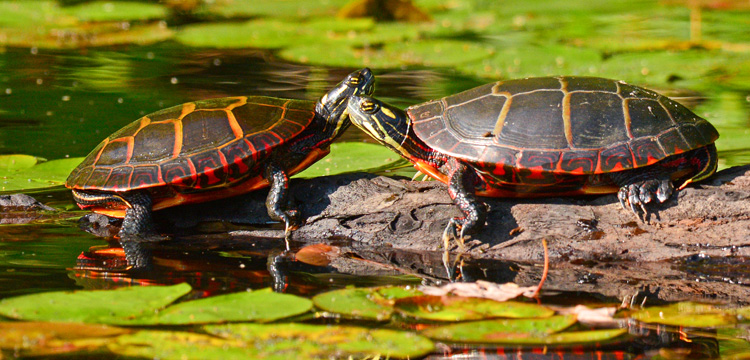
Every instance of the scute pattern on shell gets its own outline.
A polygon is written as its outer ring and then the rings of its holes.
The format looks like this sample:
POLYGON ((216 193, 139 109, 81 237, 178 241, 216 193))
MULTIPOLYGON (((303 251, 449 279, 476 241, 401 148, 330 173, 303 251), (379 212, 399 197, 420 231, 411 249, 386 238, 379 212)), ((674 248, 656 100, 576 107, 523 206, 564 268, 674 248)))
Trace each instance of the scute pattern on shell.
POLYGON ((430 147, 442 153, 465 160, 481 169, 483 164, 491 164, 495 167, 511 167, 517 170, 529 169, 551 173, 585 175, 627 170, 653 164, 667 157, 709 145, 718 138, 718 133, 712 125, 680 104, 655 92, 618 81, 587 77, 542 77, 491 83, 454 95, 407 108, 415 134, 430 147))
POLYGON ((259 162, 276 147, 291 139, 309 126, 315 117, 315 103, 311 101, 281 99, 257 96, 202 100, 172 107, 144 116, 113 134, 99 144, 68 177, 65 186, 81 190, 126 191, 161 186, 169 186, 187 191, 227 185, 241 180, 252 174, 259 162))

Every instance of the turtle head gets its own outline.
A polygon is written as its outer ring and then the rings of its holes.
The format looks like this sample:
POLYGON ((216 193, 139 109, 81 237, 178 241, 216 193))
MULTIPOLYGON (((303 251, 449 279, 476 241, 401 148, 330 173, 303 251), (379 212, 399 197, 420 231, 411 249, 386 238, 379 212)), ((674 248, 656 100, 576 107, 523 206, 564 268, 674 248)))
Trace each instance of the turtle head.
POLYGON ((368 95, 372 94, 374 87, 374 76, 369 68, 364 68, 350 74, 327 93, 322 96, 316 105, 316 113, 325 119, 329 128, 333 129, 332 137, 334 137, 347 128, 349 124, 348 114, 346 110, 349 97, 357 95, 368 95))
POLYGON ((348 107, 348 112, 352 122, 358 127, 379 142, 404 156, 408 158, 410 154, 407 154, 403 146, 408 137, 410 122, 408 116, 402 110, 384 103, 368 96, 353 96, 349 98, 348 107))

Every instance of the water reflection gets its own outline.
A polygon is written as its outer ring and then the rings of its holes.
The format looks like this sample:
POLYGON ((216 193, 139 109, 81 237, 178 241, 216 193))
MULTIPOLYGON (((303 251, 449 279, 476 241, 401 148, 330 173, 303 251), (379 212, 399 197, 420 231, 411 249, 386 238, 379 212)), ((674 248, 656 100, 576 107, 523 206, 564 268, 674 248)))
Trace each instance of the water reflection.
POLYGON ((145 285, 168 285, 186 282, 205 295, 271 287, 278 291, 307 295, 352 285, 367 286, 402 284, 438 284, 459 279, 463 281, 485 280, 499 283, 512 282, 521 266, 511 262, 482 259, 464 259, 454 273, 446 274, 441 252, 412 252, 370 247, 344 240, 307 244, 292 241, 292 251, 286 251, 283 238, 260 238, 236 233, 232 235, 214 234, 194 235, 156 243, 127 241, 121 244, 111 239, 107 245, 94 245, 76 257, 75 266, 70 269, 70 277, 85 289, 106 289, 136 284, 145 285))

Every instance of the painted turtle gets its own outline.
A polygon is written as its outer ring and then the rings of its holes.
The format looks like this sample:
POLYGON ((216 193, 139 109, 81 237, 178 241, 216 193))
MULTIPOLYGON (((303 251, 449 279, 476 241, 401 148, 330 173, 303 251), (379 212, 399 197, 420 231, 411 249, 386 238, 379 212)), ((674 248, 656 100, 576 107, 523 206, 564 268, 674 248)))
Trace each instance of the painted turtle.
POLYGON ((617 193, 623 207, 629 206, 639 218, 647 213, 644 205, 655 201, 664 202, 673 194, 675 185, 680 189, 691 182, 703 179, 714 173, 717 165, 716 140, 719 134, 711 124, 676 102, 655 92, 618 81, 587 77, 541 77, 491 83, 454 95, 410 107, 405 112, 366 96, 351 96, 348 106, 351 121, 374 138, 412 162, 418 170, 448 185, 450 196, 466 217, 452 219, 445 230, 444 241, 457 237, 461 243, 464 235, 476 232, 484 226, 487 208, 474 196, 517 197, 617 193))
POLYGON ((285 222, 287 233, 297 224, 298 212, 287 207, 287 181, 289 176, 301 171, 329 153, 329 144, 350 125, 346 109, 348 97, 357 94, 371 94, 375 77, 366 67, 349 75, 317 102, 256 96, 243 96, 195 101, 149 114, 117 131, 99 144, 70 175, 66 182, 79 206, 108 216, 124 218, 120 236, 152 233, 151 211, 182 204, 202 202, 237 195, 270 186, 266 204, 271 219, 285 222))

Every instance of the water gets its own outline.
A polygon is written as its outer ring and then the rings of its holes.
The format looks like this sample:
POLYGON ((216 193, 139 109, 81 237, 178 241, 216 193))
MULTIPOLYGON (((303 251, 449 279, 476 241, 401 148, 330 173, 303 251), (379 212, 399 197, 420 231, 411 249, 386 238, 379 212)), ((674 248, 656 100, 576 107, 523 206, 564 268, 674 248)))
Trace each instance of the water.
MULTIPOLYGON (((264 95, 315 100, 352 70, 330 69, 274 61, 271 53, 254 50, 192 50, 170 42, 158 46, 106 48, 65 51, 9 48, 0 53, 0 154, 24 153, 49 159, 84 156, 104 137, 142 115, 191 100, 239 95, 264 95)), ((439 253, 412 253, 372 249, 370 258, 340 257, 337 263, 306 263, 284 253, 283 239, 226 235, 226 228, 214 229, 164 245, 148 245, 154 261, 148 272, 129 270, 117 245, 79 229, 78 218, 86 212, 72 211, 34 219, 30 225, 0 225, 0 298, 54 290, 103 289, 140 284, 171 284, 188 281, 201 296, 268 287, 305 296, 351 285, 362 286, 448 282, 456 274, 446 275, 439 253), (368 272, 361 272, 366 261, 373 263, 368 272)), ((749 83, 745 89, 675 93, 675 98, 703 110, 730 142, 718 143, 722 168, 750 162, 750 120, 742 117, 750 112, 749 83)), ((459 75, 447 69, 376 70, 378 96, 401 107, 481 85, 485 80, 459 75)), ((586 350, 615 358, 624 354, 648 354, 690 348, 693 358, 714 356, 719 351, 714 336, 691 339, 660 335, 657 329, 646 329, 637 340, 586 350)), ((520 264, 491 261, 467 261, 461 280, 515 281, 520 264)), ((40 200, 59 209, 74 209, 68 190, 58 188, 32 194, 40 200)), ((595 293, 550 294, 545 300, 555 303, 613 303, 620 299, 600 299, 595 293)), ((340 140, 345 141, 367 141, 366 136, 353 127, 340 140)), ((343 247, 352 245, 345 239, 324 239, 326 243, 343 247)), ((684 265, 691 274, 701 274, 701 268, 688 260, 684 265)), ((746 271, 733 267, 731 278, 747 279, 746 271)), ((454 353, 478 354, 484 350, 458 348, 454 353)), ((720 276, 710 272, 711 281, 726 281, 720 276)), ((295 251, 310 244, 293 243, 295 251)), ((512 358, 508 354, 496 358, 512 358)))

